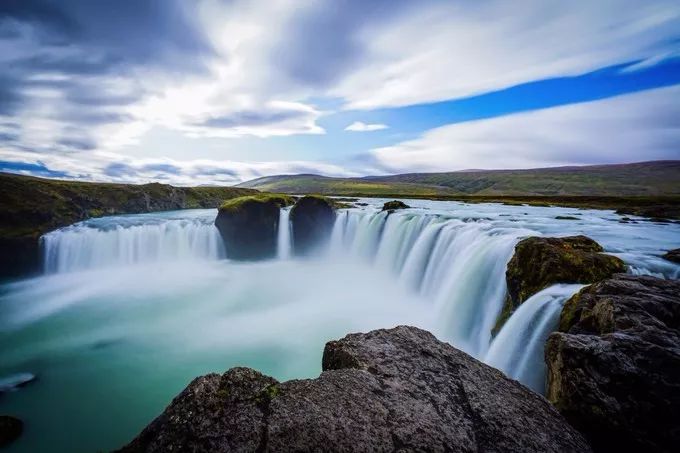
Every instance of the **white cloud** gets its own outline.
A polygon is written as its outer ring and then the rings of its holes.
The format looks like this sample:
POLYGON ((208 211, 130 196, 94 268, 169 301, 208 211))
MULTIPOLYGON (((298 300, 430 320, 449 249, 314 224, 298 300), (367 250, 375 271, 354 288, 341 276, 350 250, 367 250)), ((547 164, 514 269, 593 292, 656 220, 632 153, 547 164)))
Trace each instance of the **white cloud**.
POLYGON ((365 54, 361 64, 331 89, 331 93, 346 100, 349 107, 365 109, 413 104, 464 97, 546 78, 577 75, 604 67, 639 60, 657 61, 677 53, 677 40, 680 33, 680 4, 675 0, 642 1, 636 0, 563 1, 559 0, 490 0, 482 2, 440 2, 417 6, 391 22, 363 30, 359 36, 365 54))
POLYGON ((367 124, 360 121, 355 121, 344 129, 345 131, 366 132, 381 130, 388 129, 388 125, 377 123, 379 124, 367 124))
POLYGON ((625 162, 664 159, 680 159, 680 84, 670 87, 647 91, 596 101, 569 105, 494 118, 448 125, 427 131, 420 138, 373 150, 371 154, 381 168, 389 172, 442 171, 478 169, 531 168, 550 166, 625 162))

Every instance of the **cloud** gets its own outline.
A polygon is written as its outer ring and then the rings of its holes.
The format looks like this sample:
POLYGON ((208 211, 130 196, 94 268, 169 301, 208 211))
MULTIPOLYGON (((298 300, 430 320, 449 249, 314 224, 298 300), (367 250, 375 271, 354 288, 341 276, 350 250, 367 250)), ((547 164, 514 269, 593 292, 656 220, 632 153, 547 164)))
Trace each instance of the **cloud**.
POLYGON ((409 105, 470 96, 540 79, 581 74, 609 66, 638 61, 654 61, 675 54, 680 33, 680 5, 675 0, 644 1, 634 0, 573 1, 547 0, 491 0, 482 2, 418 2, 417 8, 405 8, 393 21, 363 30, 355 39, 362 50, 361 62, 351 64, 354 69, 329 89, 331 94, 345 100, 348 108, 368 109, 381 107, 409 105))
POLYGON ((97 151, 78 151, 62 154, 43 154, 25 150, 4 149, 0 143, 0 154, 4 157, 0 161, 0 170, 16 173, 72 179, 83 179, 101 182, 146 183, 158 180, 181 186, 198 185, 230 185, 263 176, 282 174, 314 173, 335 176, 359 176, 360 172, 351 171, 341 166, 322 162, 306 161, 269 161, 253 162, 210 160, 206 159, 184 160, 162 159, 136 159, 120 154, 97 151))
POLYGON ((373 150, 369 155, 377 167, 388 173, 423 171, 446 171, 470 169, 530 168, 552 166, 626 162, 646 160, 680 159, 680 84, 671 87, 630 94, 607 99, 515 114, 496 118, 453 124, 426 131, 420 138, 373 150))
POLYGON ((347 126, 344 130, 348 131, 363 132, 367 132, 381 130, 388 129, 388 125, 377 123, 379 124, 367 124, 360 121, 356 121, 351 124, 347 126))

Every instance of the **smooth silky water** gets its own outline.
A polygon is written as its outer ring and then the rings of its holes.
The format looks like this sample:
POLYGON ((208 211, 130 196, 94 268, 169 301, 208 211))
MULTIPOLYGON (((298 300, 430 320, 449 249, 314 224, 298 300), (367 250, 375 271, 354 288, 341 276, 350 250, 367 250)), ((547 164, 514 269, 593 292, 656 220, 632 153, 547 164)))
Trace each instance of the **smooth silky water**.
POLYGON ((517 241, 529 235, 563 236, 584 233, 627 262, 631 273, 680 278, 680 267, 659 257, 680 242, 680 224, 620 223, 621 217, 608 211, 406 200, 413 208, 388 215, 378 211, 384 200, 367 199, 365 208, 340 211, 326 249, 311 259, 291 259, 291 233, 287 210, 282 211, 276 259, 257 263, 231 263, 213 224, 216 210, 195 210, 94 219, 44 235, 45 276, 0 286, 0 381, 7 383, 33 372, 38 379, 21 388, 0 394, 0 412, 21 417, 25 423, 25 435, 7 450, 18 452, 55 451, 83 452, 113 449, 122 445, 154 418, 194 377, 211 372, 222 372, 233 366, 249 366, 282 380, 318 376, 324 342, 352 332, 405 324, 420 326, 540 392, 544 390, 543 343, 558 321, 561 306, 581 285, 556 285, 533 296, 519 308, 493 340, 490 333, 505 297, 504 271, 517 241), (579 220, 556 220, 566 214, 579 220))

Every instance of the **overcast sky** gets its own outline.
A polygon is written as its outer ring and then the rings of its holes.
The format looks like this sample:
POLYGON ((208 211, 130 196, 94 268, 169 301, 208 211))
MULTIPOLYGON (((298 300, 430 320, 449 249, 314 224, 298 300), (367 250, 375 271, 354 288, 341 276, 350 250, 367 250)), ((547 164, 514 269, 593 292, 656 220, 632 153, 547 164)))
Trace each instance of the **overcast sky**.
POLYGON ((485 168, 519 168, 680 158, 680 3, 676 0, 483 0, 477 1, 407 0, 247 0, 1 0, 0 15, 0 170, 45 176, 104 181, 141 182, 156 181, 180 184, 231 184, 261 176, 284 173, 318 173, 337 176, 485 168))

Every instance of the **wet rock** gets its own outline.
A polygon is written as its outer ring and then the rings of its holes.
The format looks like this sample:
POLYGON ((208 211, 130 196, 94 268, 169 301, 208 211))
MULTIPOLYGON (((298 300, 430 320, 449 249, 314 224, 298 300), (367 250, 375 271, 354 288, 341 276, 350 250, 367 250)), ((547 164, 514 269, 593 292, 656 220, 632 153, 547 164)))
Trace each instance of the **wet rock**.
POLYGON ((665 259, 676 263, 680 263, 680 249, 675 249, 669 251, 662 256, 665 259))
POLYGON ((317 196, 305 196, 298 200, 291 210, 290 219, 292 226, 293 250, 296 255, 307 255, 316 251, 329 241, 330 236, 336 216, 335 206, 333 201, 325 197, 317 196))
POLYGON ((603 254, 603 248, 595 241, 585 236, 574 236, 565 238, 531 237, 524 239, 516 245, 514 254, 507 267, 506 278, 508 293, 495 327, 493 333, 497 333, 516 308, 534 294, 551 285, 558 283, 579 283, 584 284, 597 282, 609 277, 618 272, 625 272, 625 266, 622 260, 614 256, 603 254))
POLYGON ((579 218, 572 216, 563 216, 559 215, 561 216, 556 216, 555 219, 560 220, 580 220, 579 218))
POLYGON ((195 379, 171 404, 168 408, 122 451, 127 452, 200 451, 224 452, 229 451, 360 451, 541 452, 588 452, 589 447, 580 434, 571 427, 547 401, 501 373, 417 328, 403 326, 388 330, 378 330, 363 334, 353 334, 327 344, 323 356, 323 372, 318 378, 280 382, 247 368, 234 368, 222 375, 212 374, 195 379))
POLYGON ((23 423, 20 419, 10 416, 4 415, 0 415, 0 448, 1 448, 10 444, 20 437, 23 431, 23 423))
POLYGON ((276 255, 277 246, 276 242, 277 238, 280 208, 293 204, 293 199, 287 195, 265 194, 241 197, 227 201, 220 206, 215 223, 225 244, 229 259, 242 260, 253 260, 271 258, 276 255))
POLYGON ((33 381, 37 378, 34 374, 26 372, 22 372, 6 376, 0 378, 0 393, 8 391, 12 391, 24 386, 33 381))
POLYGON ((566 303, 561 315, 559 332, 553 333, 547 341, 545 354, 548 371, 547 397, 569 421, 589 439, 596 451, 652 451, 667 452, 676 451, 680 441, 680 320, 680 282, 649 277, 618 274, 612 278, 585 288, 566 303))
POLYGON ((411 207, 409 206, 403 202, 398 200, 394 200, 384 203, 384 204, 382 208, 382 211, 392 211, 400 209, 406 209, 411 207))

